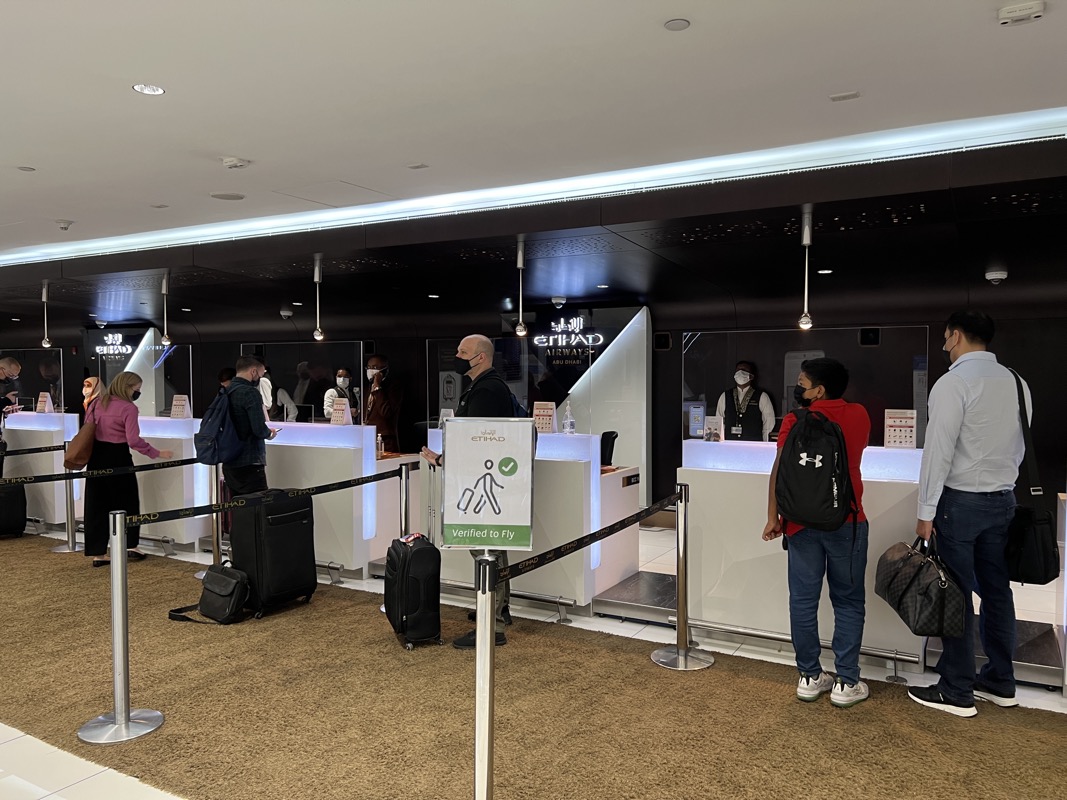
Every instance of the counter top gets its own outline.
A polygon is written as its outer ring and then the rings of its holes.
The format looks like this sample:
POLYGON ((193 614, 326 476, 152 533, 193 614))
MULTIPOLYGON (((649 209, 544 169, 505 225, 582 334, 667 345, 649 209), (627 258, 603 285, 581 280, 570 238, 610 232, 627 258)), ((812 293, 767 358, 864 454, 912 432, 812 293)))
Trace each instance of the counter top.
MULTIPOLYGON (((773 465, 777 447, 774 442, 707 442, 697 439, 683 441, 683 468, 689 468, 733 472, 765 474, 769 475, 773 465)), ((864 452, 861 468, 861 475, 865 480, 902 481, 917 482, 922 456, 922 449, 867 447, 864 452)))

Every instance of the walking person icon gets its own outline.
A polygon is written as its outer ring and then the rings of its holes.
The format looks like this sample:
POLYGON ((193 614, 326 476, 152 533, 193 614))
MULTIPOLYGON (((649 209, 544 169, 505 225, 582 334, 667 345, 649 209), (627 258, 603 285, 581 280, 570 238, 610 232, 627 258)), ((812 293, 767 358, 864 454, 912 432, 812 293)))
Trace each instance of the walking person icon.
POLYGON ((494 490, 503 488, 503 484, 496 481, 491 471, 494 465, 492 460, 487 459, 484 463, 485 472, 475 483, 473 488, 464 488, 457 506, 458 510, 467 514, 472 502, 476 502, 473 510, 474 514, 480 514, 488 501, 492 510, 497 516, 503 512, 494 490))

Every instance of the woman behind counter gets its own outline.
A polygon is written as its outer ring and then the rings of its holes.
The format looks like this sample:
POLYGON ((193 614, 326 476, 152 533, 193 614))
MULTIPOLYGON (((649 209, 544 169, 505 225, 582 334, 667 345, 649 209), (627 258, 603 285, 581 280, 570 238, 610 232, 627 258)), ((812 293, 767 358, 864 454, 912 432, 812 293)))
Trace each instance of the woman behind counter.
MULTIPOLYGON (((96 423, 95 440, 86 471, 133 466, 131 447, 152 459, 172 459, 173 451, 157 450, 140 437, 138 421, 138 408, 133 404, 140 395, 142 378, 133 372, 121 372, 88 407, 85 418, 96 423)), ((109 534, 109 512, 124 509, 128 515, 140 513, 138 488, 135 474, 86 478, 84 511, 85 523, 85 556, 93 558, 93 567, 104 566, 110 563, 107 557, 109 534)), ((137 549, 139 542, 139 526, 127 527, 128 560, 143 561, 146 555, 137 549)))

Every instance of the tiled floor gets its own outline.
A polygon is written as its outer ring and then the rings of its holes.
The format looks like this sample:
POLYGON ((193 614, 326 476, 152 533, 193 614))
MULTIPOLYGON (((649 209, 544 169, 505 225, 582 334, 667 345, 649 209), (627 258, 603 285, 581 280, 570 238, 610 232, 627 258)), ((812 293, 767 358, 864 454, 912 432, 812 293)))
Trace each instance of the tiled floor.
MULTIPOLYGON (((163 800, 176 797, 148 786, 130 777, 72 755, 0 723, 0 800, 114 800, 163 800)), ((651 647, 675 643, 675 632, 671 628, 609 618, 573 616, 572 627, 648 641, 651 647)), ((674 529, 642 529, 640 540, 640 570, 674 574, 676 553, 674 529)), ((792 653, 771 644, 762 646, 711 639, 700 639, 701 647, 710 651, 792 665, 792 653)), ((1016 587, 1016 604, 1029 620, 1053 622, 1056 591, 1048 587, 1016 587)), ((1067 700, 1062 693, 1020 686, 1017 695, 1022 705, 1067 714, 1067 700)), ((556 614, 543 609, 514 604, 512 615, 549 622, 556 619, 556 614)), ((364 580, 345 579, 344 587, 381 594, 385 583, 378 579, 364 580)), ((924 676, 911 671, 903 673, 910 686, 936 682, 936 676, 929 669, 924 676)), ((865 680, 884 681, 892 670, 864 665, 862 674, 865 680)), ((181 554, 177 558, 207 564, 212 560, 209 553, 181 554)), ((469 607, 474 605, 455 598, 452 604, 469 607)), ((785 695, 792 694, 792 685, 782 688, 785 695)), ((832 669, 832 658, 824 665, 832 669)))

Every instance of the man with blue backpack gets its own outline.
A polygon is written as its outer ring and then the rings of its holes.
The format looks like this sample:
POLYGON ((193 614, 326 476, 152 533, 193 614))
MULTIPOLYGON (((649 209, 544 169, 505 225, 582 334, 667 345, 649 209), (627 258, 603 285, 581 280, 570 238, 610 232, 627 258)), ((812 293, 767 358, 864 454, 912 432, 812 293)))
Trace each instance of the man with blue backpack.
POLYGON ((859 679, 859 655, 865 618, 865 578, 868 544, 868 525, 862 506, 861 458, 870 434, 870 418, 864 407, 841 399, 850 379, 846 368, 834 359, 821 358, 804 361, 793 395, 800 408, 784 417, 778 439, 778 451, 771 474, 768 498, 768 520, 763 532, 764 541, 787 535, 790 628, 799 676, 797 698, 810 703, 830 691, 832 705, 843 709, 868 699, 868 686, 859 679), (817 614, 825 576, 835 617, 832 647, 835 658, 836 679, 821 669, 821 644, 817 614))
POLYGON ((265 441, 276 437, 278 430, 267 427, 262 398, 258 388, 259 382, 267 369, 257 356, 241 356, 236 363, 236 374, 229 387, 223 389, 206 411, 199 431, 194 438, 198 461, 207 464, 222 464, 225 483, 234 497, 268 489, 265 472, 266 456, 265 441))

